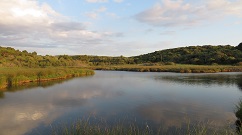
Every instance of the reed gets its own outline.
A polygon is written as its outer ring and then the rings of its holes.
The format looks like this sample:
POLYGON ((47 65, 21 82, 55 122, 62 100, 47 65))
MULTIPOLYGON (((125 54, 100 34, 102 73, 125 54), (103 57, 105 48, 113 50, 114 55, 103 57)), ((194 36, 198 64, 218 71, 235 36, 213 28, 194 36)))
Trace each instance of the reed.
POLYGON ((64 68, 66 67, 61 68, 61 67, 56 68, 52 67, 54 68, 0 68, 0 88, 6 88, 19 85, 30 82, 36 82, 53 80, 69 78, 70 77, 75 77, 82 76, 93 75, 94 73, 94 71, 89 69, 73 68, 64 68))
POLYGON ((141 124, 134 121, 126 123, 118 122, 115 124, 110 125, 104 120, 96 120, 94 123, 92 120, 88 119, 81 119, 69 125, 65 124, 61 124, 63 125, 61 126, 58 125, 50 127, 52 128, 52 135, 237 135, 236 130, 231 127, 218 128, 209 126, 209 124, 207 123, 190 124, 189 122, 185 126, 178 128, 166 129, 162 129, 162 125, 154 127, 151 126, 153 125, 148 125, 147 123, 143 123, 141 124))
POLYGON ((167 72, 186 73, 207 73, 226 72, 242 72, 242 67, 240 66, 222 65, 190 65, 180 64, 177 64, 173 65, 147 65, 149 66, 143 65, 119 65, 101 66, 93 66, 89 67, 89 68, 97 70, 109 70, 122 71, 126 71, 143 72, 167 72))

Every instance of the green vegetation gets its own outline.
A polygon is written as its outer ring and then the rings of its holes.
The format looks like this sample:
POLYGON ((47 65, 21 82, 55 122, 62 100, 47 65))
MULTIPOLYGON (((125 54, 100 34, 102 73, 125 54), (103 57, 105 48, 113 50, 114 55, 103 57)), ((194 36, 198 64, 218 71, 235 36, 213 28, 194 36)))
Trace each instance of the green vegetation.
POLYGON ((221 65, 187 65, 183 64, 169 65, 149 65, 147 66, 143 64, 139 65, 119 65, 101 66, 93 66, 90 68, 97 70, 109 70, 126 71, 145 72, 168 72, 187 73, 207 73, 224 72, 240 72, 242 71, 242 67, 240 66, 221 65))
POLYGON ((0 88, 5 88, 20 85, 29 82, 37 82, 46 81, 50 80, 63 79, 71 77, 81 76, 90 75, 94 74, 94 71, 88 69, 72 68, 64 68, 58 67, 60 68, 0 68, 0 88))
POLYGON ((25 50, 23 51, 15 50, 14 48, 6 47, 0 47, 0 67, 27 67, 31 68, 48 67, 70 66, 82 66, 82 63, 79 61, 73 60, 70 56, 66 55, 52 56, 48 55, 44 56, 39 55, 35 52, 30 53, 25 50))
POLYGON ((60 125, 54 126, 52 128, 52 134, 55 135, 164 135, 217 135, 234 135, 236 134, 236 130, 231 127, 215 128, 217 127, 209 126, 209 124, 202 124, 200 123, 192 125, 189 122, 182 127, 178 128, 179 127, 166 128, 162 128, 162 125, 158 126, 153 126, 146 123, 141 124, 134 121, 133 122, 129 122, 125 124, 120 122, 113 125, 108 124, 105 120, 97 120, 93 122, 88 119, 83 119, 75 122, 69 126, 65 124, 61 126, 60 125))
POLYGON ((223 46, 216 46, 207 45, 203 46, 195 46, 183 47, 158 51, 151 53, 134 57, 135 61, 139 63, 149 62, 153 63, 156 62, 172 62, 182 64, 187 64, 206 65, 218 64, 227 65, 233 65, 239 62, 242 62, 242 52, 240 49, 240 44, 238 47, 234 47, 229 45, 223 46))
MULTIPOLYGON (((128 57, 121 56, 117 57, 101 56, 96 56, 80 55, 70 56, 66 55, 52 56, 48 55, 44 56, 39 55, 35 52, 30 53, 25 50, 21 51, 8 47, 0 47, 0 67, 22 67, 35 68, 58 67, 83 67, 92 69, 107 70, 122 70, 127 71, 150 72, 169 72, 192 73, 203 73, 226 72, 242 72, 242 42, 239 45, 235 47, 230 45, 222 46, 213 46, 209 45, 201 46, 193 46, 170 49, 158 51, 151 53, 138 56, 128 57)), ((2 83, 0 79, 0 84, 2 83)))
POLYGON ((242 51, 242 41, 236 48, 241 51, 242 51))
POLYGON ((142 55, 130 57, 124 57, 122 56, 118 57, 96 56, 89 56, 85 55, 73 56, 71 57, 75 60, 79 60, 90 65, 95 66, 117 65, 132 64, 145 64, 158 63, 162 65, 186 64, 201 65, 236 65, 242 62, 242 43, 241 43, 236 47, 228 45, 224 46, 221 45, 217 46, 208 45, 200 46, 193 46, 176 48, 172 49, 168 49, 159 51, 155 51, 155 52, 142 55))
POLYGON ((240 135, 242 135, 241 128, 242 130, 242 123, 241 125, 242 117, 242 102, 240 99, 240 101, 236 106, 235 115, 237 118, 236 123, 235 121, 237 133, 240 135))
POLYGON ((0 47, 0 67, 29 67, 33 68, 40 67, 47 67, 70 66, 101 66, 114 65, 137 64, 147 64, 158 63, 162 65, 188 64, 199 65, 241 65, 242 61, 242 43, 235 47, 230 45, 222 46, 223 45, 215 46, 208 45, 200 46, 195 46, 183 47, 158 51, 152 53, 136 56, 130 57, 118 56, 120 57, 100 56, 96 56, 80 55, 70 56, 66 55, 52 56, 48 55, 44 56, 39 55, 35 52, 30 53, 25 50, 23 51, 16 50, 12 48, 8 47, 0 47))
POLYGON ((95 72, 87 69, 74 68, 74 66, 78 67, 82 67, 83 63, 81 61, 75 60, 71 57, 67 55, 52 56, 48 55, 44 56, 39 55, 35 52, 30 53, 25 50, 23 51, 15 50, 14 48, 6 47, 0 47, 0 89, 4 88, 11 87, 23 84, 29 82, 37 82, 50 80, 63 79, 69 77, 89 75, 95 74, 93 73, 95 72))

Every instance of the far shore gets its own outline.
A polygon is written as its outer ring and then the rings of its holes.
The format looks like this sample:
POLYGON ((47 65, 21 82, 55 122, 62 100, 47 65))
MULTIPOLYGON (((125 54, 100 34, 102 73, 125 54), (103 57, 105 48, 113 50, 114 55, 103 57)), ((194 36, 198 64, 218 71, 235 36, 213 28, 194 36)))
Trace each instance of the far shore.
POLYGON ((110 65, 98 66, 94 66, 86 67, 95 70, 105 70, 120 71, 124 71, 143 72, 166 72, 185 73, 208 73, 227 72, 242 72, 242 66, 223 65, 190 65, 184 64, 166 65, 146 65, 142 64, 138 65, 139 64, 133 65, 129 64, 131 65, 110 65))
POLYGON ((73 77, 93 75, 94 73, 93 69, 94 70, 100 70, 121 71, 144 72, 163 72, 186 73, 207 73, 230 72, 242 72, 242 66, 222 65, 194 65, 180 64, 168 65, 148 64, 129 64, 125 65, 116 65, 88 66, 86 65, 84 70, 83 68, 85 67, 63 67, 35 68, 13 68, 1 67, 0 70, 0 89, 2 89, 14 86, 22 85, 28 83, 35 82, 39 82, 65 79, 73 77))

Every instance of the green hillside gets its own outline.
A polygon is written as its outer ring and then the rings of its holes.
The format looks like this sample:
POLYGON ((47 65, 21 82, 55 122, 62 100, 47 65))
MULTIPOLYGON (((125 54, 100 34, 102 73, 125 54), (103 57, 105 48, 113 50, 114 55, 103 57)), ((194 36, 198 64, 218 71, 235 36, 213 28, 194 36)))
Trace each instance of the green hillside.
POLYGON ((206 45, 202 46, 193 46, 170 49, 158 51, 151 53, 138 56, 134 57, 136 63, 147 63, 152 62, 150 63, 161 62, 172 62, 182 64, 196 64, 200 65, 221 64, 235 64, 239 62, 242 62, 242 51, 239 50, 238 46, 236 47, 228 45, 224 46, 221 45, 217 46, 206 45))
POLYGON ((97 66, 113 65, 136 64, 148 63, 173 64, 175 63, 180 64, 186 64, 207 65, 216 64, 229 65, 233 65, 242 62, 242 43, 236 47, 228 45, 224 46, 221 45, 217 46, 208 45, 200 46, 193 46, 176 48, 157 51, 150 53, 137 56, 129 57, 119 56, 115 57, 107 56, 96 56, 80 55, 70 56, 66 55, 52 56, 48 55, 44 56, 39 55, 35 52, 20 51, 10 47, 0 47, 0 67, 47 67, 70 66, 81 66, 86 65, 97 66))

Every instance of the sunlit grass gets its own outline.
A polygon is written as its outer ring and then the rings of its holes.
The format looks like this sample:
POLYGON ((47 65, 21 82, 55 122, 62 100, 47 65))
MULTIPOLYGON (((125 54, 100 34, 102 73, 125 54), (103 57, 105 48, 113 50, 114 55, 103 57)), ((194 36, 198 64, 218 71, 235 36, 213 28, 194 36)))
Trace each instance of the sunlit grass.
POLYGON ((0 68, 0 88, 12 87, 13 86, 19 85, 23 83, 31 82, 44 81, 58 79, 64 79, 70 77, 82 76, 89 75, 93 75, 94 73, 94 71, 93 70, 77 68, 62 68, 60 67, 56 68, 52 67, 54 68, 0 68))
POLYGON ((157 64, 151 65, 145 65, 141 64, 143 65, 114 65, 98 66, 94 66, 90 67, 93 69, 100 70, 111 70, 126 71, 145 72, 167 72, 186 73, 208 73, 225 72, 242 72, 242 67, 240 66, 222 65, 188 65, 184 64, 166 65, 161 65, 157 64))

